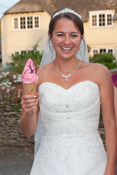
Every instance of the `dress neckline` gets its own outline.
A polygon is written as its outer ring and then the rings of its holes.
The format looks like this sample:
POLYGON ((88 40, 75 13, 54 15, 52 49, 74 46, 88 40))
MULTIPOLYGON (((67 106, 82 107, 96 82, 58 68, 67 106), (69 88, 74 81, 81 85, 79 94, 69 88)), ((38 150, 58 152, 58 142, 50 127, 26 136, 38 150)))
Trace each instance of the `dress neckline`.
POLYGON ((75 86, 83 83, 87 83, 87 82, 91 83, 95 85, 99 88, 99 85, 93 81, 89 80, 86 80, 76 83, 68 88, 67 89, 63 87, 58 84, 51 82, 47 82, 47 81, 40 84, 39 87, 40 87, 45 84, 52 84, 61 88, 67 91, 74 87, 75 86))

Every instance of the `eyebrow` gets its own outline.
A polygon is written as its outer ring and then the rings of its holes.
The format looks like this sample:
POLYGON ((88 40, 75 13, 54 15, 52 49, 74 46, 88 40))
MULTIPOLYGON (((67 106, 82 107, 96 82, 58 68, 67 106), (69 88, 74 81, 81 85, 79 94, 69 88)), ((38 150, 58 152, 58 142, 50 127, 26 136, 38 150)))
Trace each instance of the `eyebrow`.
POLYGON ((56 34, 63 33, 65 32, 63 32, 59 31, 61 32, 56 32, 56 34))
MULTIPOLYGON (((71 32, 71 34, 80 34, 80 32, 71 32)), ((65 32, 59 31, 61 32, 56 32, 55 34, 63 33, 65 32)))
POLYGON ((73 34, 80 34, 80 32, 70 32, 73 34))

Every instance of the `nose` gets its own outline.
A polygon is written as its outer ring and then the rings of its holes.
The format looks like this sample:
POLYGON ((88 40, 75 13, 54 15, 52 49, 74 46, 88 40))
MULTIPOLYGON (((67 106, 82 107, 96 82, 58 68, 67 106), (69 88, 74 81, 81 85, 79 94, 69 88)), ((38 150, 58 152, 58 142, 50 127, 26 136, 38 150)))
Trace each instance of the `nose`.
POLYGON ((69 36, 65 36, 64 39, 64 44, 69 45, 71 41, 70 42, 70 37, 69 36))

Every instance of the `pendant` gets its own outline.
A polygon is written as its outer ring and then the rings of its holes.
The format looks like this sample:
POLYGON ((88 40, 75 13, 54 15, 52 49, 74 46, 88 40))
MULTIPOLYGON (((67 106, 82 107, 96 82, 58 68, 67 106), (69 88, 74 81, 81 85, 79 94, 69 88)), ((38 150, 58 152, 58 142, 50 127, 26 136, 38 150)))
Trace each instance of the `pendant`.
POLYGON ((71 77, 71 74, 67 75, 67 76, 63 74, 60 75, 64 78, 65 78, 66 83, 67 82, 69 77, 71 77))

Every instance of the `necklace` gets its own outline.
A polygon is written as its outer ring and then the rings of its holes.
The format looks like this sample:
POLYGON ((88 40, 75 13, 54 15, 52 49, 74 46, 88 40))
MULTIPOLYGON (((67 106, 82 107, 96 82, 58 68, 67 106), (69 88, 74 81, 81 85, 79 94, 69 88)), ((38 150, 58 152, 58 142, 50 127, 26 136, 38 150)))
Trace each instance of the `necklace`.
POLYGON ((63 74, 56 69, 52 60, 52 65, 55 71, 60 74, 63 78, 65 78, 66 83, 67 82, 69 77, 71 77, 72 74, 80 67, 81 61, 79 59, 79 64, 78 65, 70 74, 66 75, 63 74))

